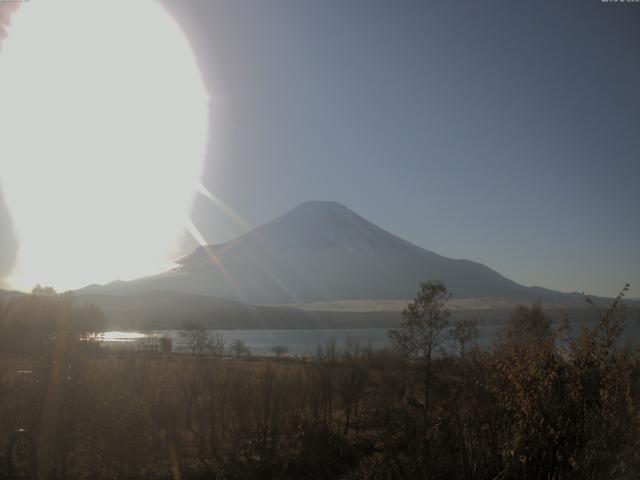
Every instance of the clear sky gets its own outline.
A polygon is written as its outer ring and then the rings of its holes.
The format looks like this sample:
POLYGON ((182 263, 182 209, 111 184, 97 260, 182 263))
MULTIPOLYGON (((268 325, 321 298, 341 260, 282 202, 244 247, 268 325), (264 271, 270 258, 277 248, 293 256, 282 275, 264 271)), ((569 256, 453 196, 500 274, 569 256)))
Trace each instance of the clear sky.
MULTIPOLYGON (((482 262, 521 284, 614 296, 625 282, 632 282, 632 296, 640 295, 640 3, 602 3, 598 0, 512 2, 508 1, 244 0, 166 0, 162 2, 187 32, 212 99, 211 138, 203 184, 242 220, 200 195, 194 206, 194 222, 211 244, 225 241, 290 209, 306 199, 336 200, 394 234, 440 254, 482 262)), ((5 215, 1 214, 0 272, 8 270, 15 247, 5 215)))

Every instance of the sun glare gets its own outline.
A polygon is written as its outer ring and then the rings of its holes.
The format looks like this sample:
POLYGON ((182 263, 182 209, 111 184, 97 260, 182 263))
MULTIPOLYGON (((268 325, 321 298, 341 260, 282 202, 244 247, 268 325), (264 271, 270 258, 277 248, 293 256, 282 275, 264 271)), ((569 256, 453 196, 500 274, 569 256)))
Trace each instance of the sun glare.
POLYGON ((169 266, 179 237, 187 222, 190 203, 201 173, 207 139, 208 99, 196 61, 182 30, 155 0, 138 0, 124 3, 84 0, 26 2, 16 14, 0 55, 0 178, 19 243, 17 264, 9 280, 14 288, 29 289, 36 283, 47 283, 61 290, 150 274, 169 266))

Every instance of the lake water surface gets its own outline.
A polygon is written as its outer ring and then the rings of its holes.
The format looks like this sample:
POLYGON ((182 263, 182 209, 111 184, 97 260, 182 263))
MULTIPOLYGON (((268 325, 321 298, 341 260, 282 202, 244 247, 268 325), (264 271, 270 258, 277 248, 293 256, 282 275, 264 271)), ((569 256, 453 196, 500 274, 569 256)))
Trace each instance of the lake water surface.
MULTIPOLYGON (((342 351, 347 343, 356 340, 362 348, 369 346, 375 349, 379 349, 391 346, 387 335, 388 329, 376 328, 372 329, 299 329, 277 330, 220 330, 215 332, 222 334, 228 345, 235 340, 242 340, 250 349, 253 355, 271 355, 271 348, 275 345, 283 345, 287 347, 290 355, 316 355, 318 345, 324 346, 334 342, 338 352, 342 351)), ((108 344, 126 346, 142 342, 153 337, 170 337, 173 342, 173 351, 187 351, 179 331, 175 330, 149 332, 134 332, 112 331, 104 333, 104 341, 108 344)), ((638 344, 640 339, 640 326, 637 321, 627 322, 620 344, 625 345, 638 344)), ((489 345, 502 327, 494 326, 484 326, 479 328, 480 336, 477 342, 481 347, 489 345)), ((574 334, 578 334, 585 324, 580 324, 573 327, 574 334)))

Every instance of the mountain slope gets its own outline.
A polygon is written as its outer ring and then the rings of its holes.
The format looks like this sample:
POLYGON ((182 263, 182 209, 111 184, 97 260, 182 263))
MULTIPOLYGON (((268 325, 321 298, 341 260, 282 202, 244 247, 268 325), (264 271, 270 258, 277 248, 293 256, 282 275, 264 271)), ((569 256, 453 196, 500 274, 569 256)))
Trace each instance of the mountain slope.
POLYGON ((275 304, 358 299, 405 299, 413 297, 420 281, 442 279, 456 298, 498 297, 524 299, 563 297, 568 295, 542 289, 524 287, 508 279, 486 266, 472 261, 451 259, 414 245, 376 226, 344 206, 334 202, 311 201, 303 203, 288 213, 225 244, 201 247, 176 262, 180 265, 172 271, 132 281, 84 288, 80 293, 123 294, 159 290, 211 296, 254 304, 275 304))

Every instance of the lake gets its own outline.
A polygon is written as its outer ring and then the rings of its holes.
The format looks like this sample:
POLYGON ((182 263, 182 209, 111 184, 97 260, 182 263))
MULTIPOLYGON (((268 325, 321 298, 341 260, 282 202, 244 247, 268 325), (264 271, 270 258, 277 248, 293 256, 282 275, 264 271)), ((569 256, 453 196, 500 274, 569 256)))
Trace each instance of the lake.
MULTIPOLYGON (((250 348, 252 355, 271 355, 271 348, 275 345, 283 345, 287 347, 290 355, 316 355, 318 345, 324 346, 332 342, 336 343, 336 349, 339 353, 349 341, 356 340, 361 347, 370 346, 377 350, 390 346, 387 334, 387 329, 374 328, 372 329, 298 329, 276 330, 220 330, 215 332, 222 334, 228 345, 235 340, 242 340, 250 348)), ((139 332, 110 331, 105 333, 103 342, 113 345, 120 345, 124 347, 141 342, 152 337, 170 337, 173 342, 173 351, 187 351, 179 330, 167 330, 167 331, 139 332)), ((624 345, 637 344, 640 337, 640 326, 637 321, 628 321, 620 343, 624 345)), ((484 326, 479 328, 480 334, 478 341, 479 346, 488 346, 502 327, 496 326, 484 326)), ((576 324, 573 331, 578 333, 585 324, 576 324)))

